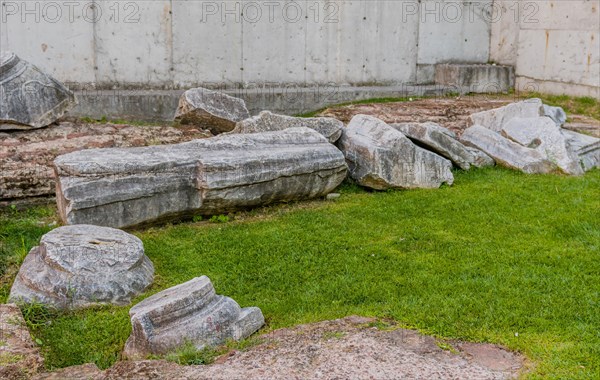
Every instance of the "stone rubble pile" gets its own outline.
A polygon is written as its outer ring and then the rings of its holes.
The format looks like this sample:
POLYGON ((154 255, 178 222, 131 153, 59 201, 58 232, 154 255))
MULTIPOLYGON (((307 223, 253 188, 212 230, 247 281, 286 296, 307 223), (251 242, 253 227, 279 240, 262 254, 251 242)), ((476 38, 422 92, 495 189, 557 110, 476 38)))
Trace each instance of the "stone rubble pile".
POLYGON ((566 121, 566 115, 562 108, 543 105, 540 99, 529 99, 499 108, 474 114, 470 118, 472 126, 465 130, 460 139, 464 144, 481 150, 491 157, 500 165, 532 174, 559 172, 570 175, 580 175, 589 170, 600 167, 600 139, 561 128, 566 121))
POLYGON ((560 126, 567 119, 562 108, 545 106, 539 99, 531 99, 470 115, 471 126, 458 139, 455 133, 434 123, 406 123, 389 125, 373 116, 357 115, 345 126, 334 118, 303 118, 279 115, 266 111, 250 118, 244 100, 202 88, 187 90, 180 100, 177 116, 180 121, 209 128, 220 136, 178 144, 124 149, 97 149, 73 152, 56 158, 57 200, 62 220, 68 224, 91 224, 121 228, 149 224, 199 215, 214 215, 272 203, 323 197, 336 188, 347 175, 362 186, 378 190, 393 189, 435 188, 453 184, 452 166, 465 170, 498 164, 531 174, 561 172, 577 176, 598 165, 598 139, 563 130, 560 126))
MULTIPOLYGON (((99 304, 125 305, 148 288, 153 281, 154 269, 137 237, 111 227, 123 228, 200 215, 212 215, 279 202, 293 201, 328 196, 348 176, 362 186, 377 190, 394 189, 435 188, 454 184, 453 167, 465 170, 497 164, 532 174, 560 172, 577 176, 600 165, 600 139, 563 129, 567 117, 561 108, 545 106, 538 98, 470 115, 471 126, 460 136, 434 123, 416 123, 388 124, 372 116, 355 115, 346 126, 334 118, 297 118, 264 111, 251 118, 243 100, 198 87, 185 92, 180 101, 177 117, 181 122, 200 125, 221 136, 168 145, 126 148, 89 149, 58 156, 54 162, 57 179, 57 202, 61 217, 68 226, 60 227, 43 236, 38 247, 33 248, 24 260, 10 293, 10 302, 32 303, 38 302, 61 309, 76 309, 99 304)), ((231 298, 217 295, 208 277, 202 276, 155 294, 130 309, 132 331, 123 353, 130 358, 143 358, 153 354, 162 355, 190 343, 199 349, 245 338, 257 331, 264 323, 262 312, 256 307, 242 308, 231 298)))

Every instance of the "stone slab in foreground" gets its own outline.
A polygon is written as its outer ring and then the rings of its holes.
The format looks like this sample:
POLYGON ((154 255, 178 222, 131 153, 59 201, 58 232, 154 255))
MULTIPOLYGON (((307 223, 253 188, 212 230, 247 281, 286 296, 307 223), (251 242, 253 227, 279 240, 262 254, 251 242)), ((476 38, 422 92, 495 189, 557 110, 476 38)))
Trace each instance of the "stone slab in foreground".
POLYGON ((258 330, 264 323, 264 318, 259 308, 255 307, 242 308, 231 298, 216 294, 214 287, 208 277, 202 276, 160 292, 148 298, 131 308, 129 313, 131 318, 132 332, 126 343, 124 353, 129 358, 144 358, 151 354, 164 354, 190 343, 199 349, 220 345, 230 339, 240 340, 249 336, 258 330))
POLYGON ((10 302, 27 303, 40 303, 60 309, 74 309, 103 304, 125 305, 130 303, 132 298, 142 293, 153 282, 154 266, 144 252, 143 245, 140 239, 123 231, 111 228, 86 225, 74 225, 56 228, 42 237, 39 246, 34 247, 26 257, 18 273, 11 290, 9 298, 10 302))
POLYGON ((317 132, 307 128, 293 128, 282 131, 251 134, 226 135, 178 144, 124 149, 101 149, 81 151, 57 157, 55 161, 57 176, 57 201, 60 214, 65 224, 93 224, 120 228, 160 222, 199 214, 212 215, 284 201, 294 201, 324 196, 337 187, 346 176, 347 167, 342 153, 317 132))
POLYGON ((438 188, 444 183, 451 185, 454 179, 451 171, 452 163, 438 155, 417 146, 413 143, 402 133, 375 117, 364 115, 355 115, 345 129, 339 141, 339 145, 344 154, 349 165, 350 176, 362 186, 368 187, 378 190, 393 188, 409 189, 416 188, 438 188))

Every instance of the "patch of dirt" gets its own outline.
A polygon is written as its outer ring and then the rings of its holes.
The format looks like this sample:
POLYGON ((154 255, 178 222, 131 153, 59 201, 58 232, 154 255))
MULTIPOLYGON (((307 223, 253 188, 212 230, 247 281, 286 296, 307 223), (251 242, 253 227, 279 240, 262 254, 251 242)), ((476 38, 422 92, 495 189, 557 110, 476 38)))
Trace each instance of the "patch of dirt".
POLYGON ((44 361, 40 354, 39 350, 33 341, 21 313, 20 309, 15 304, 0 304, 0 379, 26 379, 42 370, 44 361))
POLYGON ((587 116, 577 115, 569 115, 569 121, 563 125, 563 128, 582 133, 590 135, 597 138, 600 138, 600 123, 599 121, 587 116))
POLYGON ((33 130, 5 133, 0 133, 0 201, 24 199, 34 197, 46 197, 55 195, 55 183, 52 163, 57 156, 79 150, 94 148, 123 147, 133 147, 164 144, 171 144, 213 136, 207 131, 193 127, 147 126, 137 126, 122 124, 95 124, 64 121, 56 125, 33 130))
POLYGON ((253 380, 274 379, 409 379, 506 379, 516 377, 523 368, 524 361, 521 356, 494 345, 456 342, 443 342, 452 350, 442 350, 435 338, 422 335, 415 331, 397 328, 391 325, 381 329, 374 326, 382 324, 373 319, 353 316, 342 319, 302 325, 287 329, 282 329, 260 336, 261 343, 242 352, 232 351, 218 358, 213 365, 201 366, 182 366, 164 361, 123 361, 104 371, 100 371, 91 366, 72 367, 53 373, 41 375, 37 379, 154 379, 226 380, 235 379, 253 380))
MULTIPOLYGON (((473 113, 501 107, 510 103, 522 100, 516 97, 487 95, 471 95, 462 97, 452 98, 446 97, 419 99, 412 101, 385 103, 359 104, 330 108, 323 111, 319 116, 326 116, 333 117, 348 123, 352 117, 358 114, 364 114, 374 116, 388 123, 419 122, 435 122, 455 132, 460 136, 468 126, 467 119, 473 113)), ((569 122, 565 124, 564 128, 598 137, 600 137, 600 122, 592 118, 580 115, 568 114, 569 122)))
POLYGON ((503 106, 518 100, 508 97, 500 98, 484 96, 466 96, 456 98, 444 97, 421 99, 410 101, 387 103, 359 104, 330 108, 323 111, 320 116, 334 117, 348 123, 352 117, 358 114, 364 114, 374 116, 388 123, 417 122, 434 122, 460 134, 467 126, 467 119, 470 114, 503 106))

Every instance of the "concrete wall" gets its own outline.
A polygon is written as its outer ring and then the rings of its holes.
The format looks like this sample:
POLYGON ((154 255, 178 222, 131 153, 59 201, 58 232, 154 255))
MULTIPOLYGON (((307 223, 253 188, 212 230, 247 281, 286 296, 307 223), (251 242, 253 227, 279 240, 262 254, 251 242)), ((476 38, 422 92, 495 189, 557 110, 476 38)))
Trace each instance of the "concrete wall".
POLYGON ((356 86, 422 84, 433 83, 436 63, 485 63, 489 60, 515 66, 517 89, 600 97, 600 0, 267 0, 263 1, 241 0, 0 0, 0 49, 14 51, 23 58, 33 62, 76 89, 121 89, 168 90, 202 86, 222 88, 301 87, 352 85, 356 86))
POLYGON ((9 50, 49 71, 58 79, 78 87, 112 88, 177 89, 198 86, 251 86, 269 83, 280 87, 287 84, 310 86, 319 84, 356 85, 392 85, 432 82, 434 63, 453 61, 483 63, 488 61, 490 25, 488 16, 491 0, 476 1, 450 0, 288 0, 264 1, 232 0, 151 0, 19 1, 1 0, 0 48, 9 50))
POLYGON ((514 65, 517 78, 516 87, 521 90, 530 90, 548 93, 565 94, 600 98, 600 0, 496 0, 495 6, 499 13, 499 17, 493 17, 490 45, 490 59, 501 64, 514 65))

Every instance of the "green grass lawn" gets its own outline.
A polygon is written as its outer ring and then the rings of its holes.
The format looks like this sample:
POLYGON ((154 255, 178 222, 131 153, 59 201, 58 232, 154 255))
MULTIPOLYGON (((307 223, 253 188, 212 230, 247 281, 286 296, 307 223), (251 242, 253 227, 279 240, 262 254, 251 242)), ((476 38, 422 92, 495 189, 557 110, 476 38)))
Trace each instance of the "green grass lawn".
MULTIPOLYGON (((368 192, 346 183, 340 190, 342 197, 336 201, 322 201, 273 207, 236 215, 227 223, 185 223, 135 232, 142 240, 156 270, 156 282, 146 296, 201 275, 209 275, 219 293, 230 296, 244 306, 260 306, 271 329, 356 314, 394 319, 406 326, 445 338, 498 343, 524 353, 531 362, 530 378, 600 378, 600 170, 579 178, 553 175, 526 175, 498 168, 467 172, 457 171, 455 185, 435 190, 368 192)), ((109 307, 68 314, 55 314, 36 307, 24 310, 50 368, 93 362, 105 368, 117 360, 130 331, 127 307, 109 307)), ((5 300, 17 267, 24 255, 49 228, 48 222, 56 218, 54 209, 41 207, 24 211, 6 210, 0 217, 0 237, 3 241, 1 302, 5 300)))

